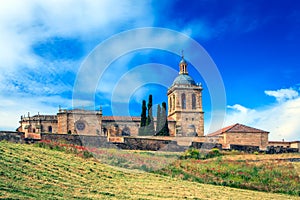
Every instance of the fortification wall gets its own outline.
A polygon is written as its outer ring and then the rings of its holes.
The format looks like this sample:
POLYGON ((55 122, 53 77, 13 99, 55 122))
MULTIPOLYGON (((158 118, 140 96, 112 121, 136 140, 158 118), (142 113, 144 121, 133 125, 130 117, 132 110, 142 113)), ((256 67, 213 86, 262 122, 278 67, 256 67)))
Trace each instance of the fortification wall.
POLYGON ((0 141, 4 140, 16 143, 23 143, 25 142, 24 137, 25 139, 25 133, 23 132, 6 131, 5 131, 0 131, 0 141))
MULTIPOLYGON (((103 136, 80 135, 70 134, 49 134, 41 133, 41 140, 46 140, 77 145, 84 146, 100 147, 117 148, 133 150, 166 151, 183 151, 190 147, 193 147, 199 149, 206 149, 217 148, 222 149, 222 143, 212 143, 201 138, 195 141, 189 140, 191 143, 182 144, 182 140, 177 140, 173 137, 148 137, 123 137, 122 141, 117 140, 115 141, 108 141, 107 137, 103 136)), ((16 143, 25 143, 35 142, 39 139, 26 139, 24 132, 0 131, 0 141, 4 140, 16 143)), ((255 145, 250 145, 230 144, 229 147, 231 150, 235 150, 242 151, 249 153, 258 152, 262 150, 259 146, 255 145)), ((285 153, 299 152, 299 148, 290 148, 279 146, 268 146, 265 152, 270 154, 285 153)))
POLYGON ((222 150, 222 144, 217 143, 213 143, 199 142, 192 142, 191 148, 192 147, 198 149, 206 149, 204 150, 208 149, 217 148, 220 150, 222 150))
POLYGON ((179 146, 176 141, 170 140, 163 139, 165 140, 160 139, 144 138, 129 137, 125 137, 124 139, 124 143, 116 143, 117 146, 122 149, 137 150, 141 150, 160 151, 183 151, 187 149, 189 147, 187 146, 179 146))
POLYGON ((64 134, 41 134, 41 139, 44 140, 48 140, 53 141, 70 144, 78 145, 82 146, 101 147, 105 147, 109 146, 109 143, 107 142, 107 138, 102 136, 98 136, 82 135, 64 134))

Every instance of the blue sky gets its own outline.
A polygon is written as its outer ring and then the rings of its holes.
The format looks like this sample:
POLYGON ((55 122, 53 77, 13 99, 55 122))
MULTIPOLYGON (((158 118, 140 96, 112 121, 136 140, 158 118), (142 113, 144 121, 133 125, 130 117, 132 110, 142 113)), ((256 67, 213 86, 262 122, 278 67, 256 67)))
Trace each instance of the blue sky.
MULTIPOLYGON (((13 1, 1 3, 0 15, 0 130, 13 130, 18 127, 19 117, 28 113, 55 114, 60 104, 63 108, 72 108, 74 87, 83 64, 95 50, 98 45, 121 32, 136 28, 151 27, 159 27, 180 32, 195 40, 204 48, 216 65, 224 83, 226 95, 226 118, 223 125, 242 123, 269 131, 271 140, 300 140, 300 98, 299 93, 300 83, 299 79, 300 73, 299 51, 300 41, 300 2, 296 0, 274 1, 219 0, 171 1, 119 1, 65 0, 61 1, 51 0, 39 1, 35 0, 13 1)), ((140 115, 140 100, 146 99, 149 93, 153 94, 155 104, 165 101, 167 88, 174 78, 178 69, 179 56, 163 49, 148 49, 144 48, 122 55, 112 62, 103 75, 94 83, 97 87, 94 92, 95 101, 82 97, 76 104, 91 109, 98 108, 102 104, 105 115, 121 114, 140 115), (114 88, 123 81, 126 83, 119 90, 114 88), (115 102, 112 111, 112 98, 115 102), (148 84, 144 84, 143 80, 148 80, 148 84), (148 66, 149 62, 156 65, 148 66), (128 90, 131 86, 135 90, 128 90)), ((189 71, 196 81, 203 83, 203 102, 205 113, 205 130, 209 130, 211 114, 218 111, 211 107, 211 95, 202 74, 197 73, 197 67, 208 67, 189 64, 189 71)), ((182 49, 189 49, 183 41, 161 36, 161 40, 166 50, 176 43, 179 55, 182 49)), ((124 40, 120 46, 139 41, 138 39, 124 40)), ((106 51, 112 52, 119 48, 118 44, 106 51)), ((187 60, 195 55, 185 53, 187 60)), ((149 33, 150 38, 156 36, 149 33)))

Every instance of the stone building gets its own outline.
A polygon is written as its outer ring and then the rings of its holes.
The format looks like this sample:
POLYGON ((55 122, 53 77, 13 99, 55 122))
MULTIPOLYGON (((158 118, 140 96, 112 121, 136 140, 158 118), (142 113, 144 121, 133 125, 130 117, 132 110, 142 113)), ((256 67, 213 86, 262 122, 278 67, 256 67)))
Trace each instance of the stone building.
MULTIPOLYGON (((191 136, 195 136, 192 141, 207 143, 217 143, 222 144, 223 148, 229 149, 231 145, 240 145, 259 146, 260 149, 265 150, 268 145, 268 136, 269 132, 247 126, 240 124, 236 124, 226 127, 208 135, 204 136, 204 114, 202 104, 202 88, 201 84, 197 84, 189 74, 187 68, 188 64, 183 56, 179 64, 179 74, 168 89, 167 93, 168 103, 167 111, 168 115, 168 124, 171 138, 175 136, 182 141, 191 141, 191 136)), ((60 109, 56 115, 46 115, 22 116, 20 122, 19 132, 25 132, 25 137, 34 138, 40 133, 77 134, 82 135, 93 135, 106 136, 110 139, 125 136, 138 136, 138 132, 140 125, 141 118, 128 116, 103 116, 102 109, 96 111, 92 111, 81 109, 64 110, 60 109)), ((285 143, 280 145, 300 147, 299 142, 285 143)), ((154 117, 154 126, 156 121, 154 117)), ((170 139, 168 136, 164 139, 170 139)), ((270 142, 274 144, 277 142, 270 142)))
POLYGON ((299 149, 299 153, 300 151, 300 141, 269 141, 269 146, 279 147, 290 148, 294 148, 299 149))
POLYGON ((102 123, 102 112, 100 109, 98 112, 81 109, 67 110, 63 110, 59 109, 59 111, 57 114, 57 133, 66 133, 71 134, 73 133, 81 135, 101 135, 102 129, 101 131, 102 123))
POLYGON ((195 83, 192 77, 188 75, 187 65, 188 65, 183 56, 179 64, 180 69, 179 74, 175 79, 172 85, 168 90, 167 94, 168 98, 168 117, 172 118, 175 122, 175 136, 204 136, 204 114, 202 106, 202 86, 195 83))
POLYGON ((57 133, 58 131, 58 122, 57 115, 43 115, 37 114, 39 115, 30 116, 30 113, 28 113, 28 116, 22 116, 21 115, 20 126, 18 129, 19 132, 23 132, 25 133, 25 137, 34 137, 34 134, 37 133, 47 132, 48 133, 57 133))
POLYGON ((269 132, 258 129, 241 124, 236 124, 232 125, 219 130, 213 133, 206 135, 210 137, 214 136, 218 136, 221 137, 221 143, 223 148, 230 149, 230 145, 241 145, 258 146, 262 150, 266 150, 266 149, 268 145, 268 136, 269 132))
MULTIPOLYGON (((92 111, 80 109, 66 110, 59 109, 58 113, 55 115, 37 115, 25 117, 21 117, 20 124, 18 131, 23 132, 28 136, 37 133, 47 132, 48 133, 92 135, 111 136, 138 136, 138 132, 140 124, 140 117, 120 116, 103 116, 101 108, 99 111, 92 111)), ((187 64, 182 55, 182 59, 179 64, 179 74, 169 89, 167 94, 169 99, 168 110, 168 125, 170 132, 170 136, 203 136, 204 132, 204 125, 202 103, 202 87, 196 84, 193 78, 188 75, 187 64)), ((156 125, 156 120, 154 117, 154 125, 156 125)))

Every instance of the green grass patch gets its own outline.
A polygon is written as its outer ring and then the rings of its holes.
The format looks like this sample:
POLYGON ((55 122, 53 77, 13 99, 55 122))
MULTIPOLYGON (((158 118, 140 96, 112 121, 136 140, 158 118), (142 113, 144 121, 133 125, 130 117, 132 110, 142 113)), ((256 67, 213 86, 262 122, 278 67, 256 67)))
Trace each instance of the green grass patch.
MULTIPOLYGON (((229 186, 232 187, 277 193, 283 193, 291 195, 300 196, 300 178, 299 174, 295 169, 294 164, 288 161, 276 160, 255 161, 251 160, 229 160, 224 156, 211 159, 206 158, 201 160, 201 155, 194 153, 194 150, 190 150, 189 159, 178 160, 170 166, 160 170, 156 171, 156 173, 201 183, 207 183, 217 185, 229 186)), ((246 154, 244 158, 247 158, 246 154)))
MULTIPOLYGON (((209 185, 197 183, 203 180, 196 174, 201 172, 206 169, 201 168, 195 159, 189 160, 179 160, 171 165, 174 177, 161 175, 133 170, 125 170, 104 164, 93 158, 85 158, 73 153, 69 153, 53 148, 41 148, 33 145, 19 144, 15 144, 7 142, 0 142, 0 192, 1 198, 8 199, 225 199, 296 199, 298 197, 279 194, 273 194, 261 192, 209 185), (190 164, 186 164, 190 160, 190 164), (187 181, 181 179, 192 180, 187 181)), ((171 153, 160 153, 152 155, 137 151, 135 152, 125 151, 122 153, 116 150, 107 150, 109 153, 129 156, 130 155, 144 158, 149 156, 165 159, 165 155, 174 155, 171 153)), ((165 175, 171 174, 166 170, 160 172, 165 175)), ((209 162, 210 160, 201 160, 201 162, 209 162)), ((223 158, 217 162, 225 162, 223 158)), ((260 174, 260 167, 256 169, 260 174)), ((126 162, 125 159, 118 162, 126 162)))

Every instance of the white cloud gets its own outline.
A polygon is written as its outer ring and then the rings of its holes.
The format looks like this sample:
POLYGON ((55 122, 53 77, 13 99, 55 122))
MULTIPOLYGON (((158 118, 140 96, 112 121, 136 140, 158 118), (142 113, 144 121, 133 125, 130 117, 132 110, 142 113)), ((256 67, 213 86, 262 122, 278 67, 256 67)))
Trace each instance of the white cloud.
POLYGON ((33 65, 36 59, 30 49, 32 44, 50 37, 56 36, 65 37, 90 37, 98 38, 102 36, 108 36, 129 22, 131 27, 135 27, 141 24, 148 25, 152 25, 153 18, 150 12, 152 7, 146 2, 142 1, 118 1, 104 0, 100 1, 86 0, 76 1, 78 0, 67 0, 63 1, 53 0, 43 0, 45 1, 29 0, 20 1, 12 0, 1 4, 0 11, 0 30, 1 34, 0 41, 0 58, 1 62, 0 67, 14 67, 22 64, 29 65, 33 65))
POLYGON ((195 37, 199 37, 202 39, 206 39, 204 40, 210 39, 216 36, 215 30, 214 28, 207 25, 204 20, 200 20, 196 21, 193 21, 185 25, 182 31, 180 31, 190 36, 195 37))
POLYGON ((236 123, 240 123, 244 124, 268 131, 270 132, 269 137, 270 140, 300 140, 300 125, 299 121, 300 117, 300 98, 297 91, 290 89, 281 89, 276 91, 269 91, 268 93, 277 98, 278 98, 278 102, 276 104, 266 107, 251 109, 240 105, 228 106, 230 109, 227 115, 225 125, 231 125, 236 123))
POLYGON ((20 115, 27 115, 28 112, 30 112, 30 116, 35 115, 39 112, 42 114, 56 114, 58 110, 58 106, 60 105, 65 108, 71 105, 71 100, 66 99, 59 96, 43 97, 45 96, 37 96, 33 97, 30 95, 21 96, 20 94, 13 94, 4 96, 0 95, 0 130, 15 130, 19 125, 20 115))
POLYGON ((242 113, 246 113, 245 114, 249 111, 249 109, 245 107, 238 104, 236 104, 232 106, 229 105, 227 106, 228 108, 236 110, 242 113))
POLYGON ((90 48, 91 43, 97 43, 101 40, 127 28, 133 28, 142 25, 147 26, 151 26, 153 22, 153 16, 151 12, 151 3, 144 1, 129 1, 107 0, 96 1, 92 0, 66 0, 62 1, 56 0, 27 0, 21 1, 15 0, 11 0, 6 2, 2 2, 0 8, 0 73, 0 105, 5 105, 0 107, 0 127, 16 127, 17 122, 20 115, 29 112, 39 112, 55 113, 59 104, 69 107, 73 104, 70 99, 63 98, 61 94, 72 91, 72 84, 79 66, 80 60, 62 60, 58 61, 52 60, 50 61, 38 56, 31 50, 34 44, 46 41, 50 38, 56 37, 69 38, 78 38, 84 41, 83 45, 87 45, 83 49, 90 48))
POLYGON ((299 95, 298 91, 295 90, 291 88, 289 89, 281 89, 274 91, 269 90, 265 91, 265 94, 269 96, 275 97, 278 102, 280 102, 292 99, 298 97, 299 95))

